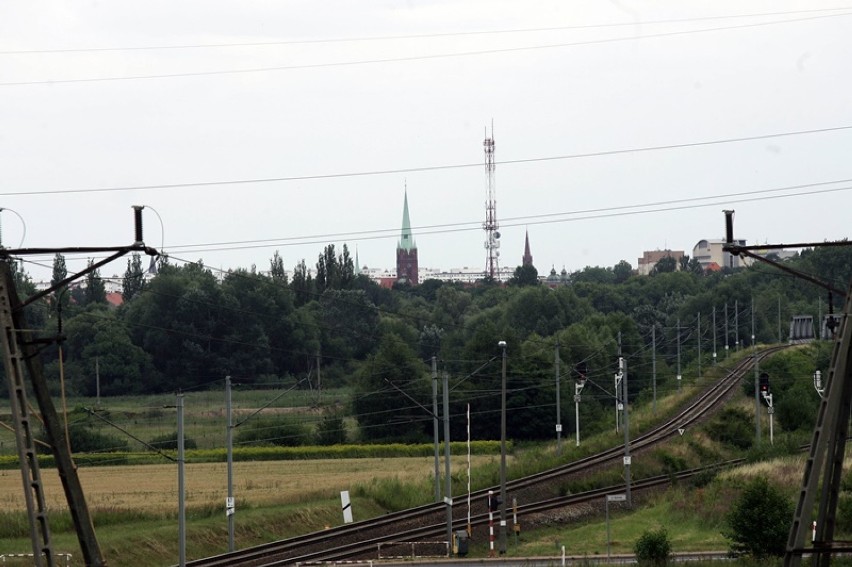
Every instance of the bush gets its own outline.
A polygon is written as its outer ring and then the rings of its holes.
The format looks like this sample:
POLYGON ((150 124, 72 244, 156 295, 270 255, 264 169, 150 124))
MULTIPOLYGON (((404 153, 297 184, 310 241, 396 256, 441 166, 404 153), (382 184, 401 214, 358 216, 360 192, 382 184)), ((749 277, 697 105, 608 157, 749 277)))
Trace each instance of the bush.
MULTIPOLYGON (((72 453, 116 452, 129 451, 129 445, 127 441, 115 436, 104 434, 98 431, 82 425, 72 425, 68 431, 71 449, 72 453)), ((47 438, 46 433, 42 430, 38 438, 47 444, 47 438)), ((38 447, 39 452, 51 453, 50 449, 40 445, 38 447)))
POLYGON ((722 534, 730 541, 731 551, 750 555, 758 559, 764 559, 773 556, 780 556, 784 554, 793 508, 790 502, 778 488, 770 484, 765 477, 758 477, 748 483, 740 496, 735 502, 726 519, 728 530, 722 534))
MULTIPOLYGON (((152 439, 148 444, 161 450, 177 450, 178 448, 177 432, 175 432, 158 436, 152 439)), ((184 449, 197 449, 197 443, 194 439, 184 436, 184 449)))
POLYGON ((753 443, 755 433, 754 428, 754 422, 751 416, 743 410, 738 408, 726 408, 707 426, 707 430, 711 438, 717 439, 722 442, 732 445, 737 448, 742 449, 748 449, 753 443))
POLYGON ((668 537, 667 532, 663 527, 655 531, 645 531, 634 545, 634 551, 638 564, 643 565, 663 566, 667 564, 671 554, 671 545, 668 537))
POLYGON ((275 423, 265 422, 258 422, 247 428, 238 429, 234 442, 243 445, 264 445, 287 446, 298 446, 307 445, 310 439, 310 432, 306 425, 298 423, 279 422, 275 423))
POLYGON ((325 446, 342 444, 346 444, 346 431, 343 418, 338 415, 326 415, 317 426, 316 433, 316 444, 325 446))

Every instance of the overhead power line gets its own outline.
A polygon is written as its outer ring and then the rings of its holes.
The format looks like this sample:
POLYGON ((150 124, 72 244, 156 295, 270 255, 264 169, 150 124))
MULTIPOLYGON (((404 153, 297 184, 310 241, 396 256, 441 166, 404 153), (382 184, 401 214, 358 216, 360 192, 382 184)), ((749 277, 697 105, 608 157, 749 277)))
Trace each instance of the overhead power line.
POLYGON ((610 23, 582 24, 567 26, 466 31, 418 34, 371 36, 360 36, 336 38, 301 39, 259 42, 205 43, 169 45, 96 47, 43 49, 0 50, 1 55, 58 54, 104 52, 232 48, 342 43, 388 41, 493 35, 532 33, 641 26, 699 22, 761 17, 786 16, 798 14, 807 14, 833 12, 852 10, 852 6, 800 10, 721 15, 686 18, 678 18, 610 23))
POLYGON ((730 26, 724 26, 694 30, 684 30, 592 40, 536 45, 435 54, 381 58, 350 61, 341 61, 238 69, 122 76, 67 79, 54 79, 34 81, 22 81, 0 82, 0 87, 44 85, 161 79, 255 73, 276 72, 298 70, 419 61, 478 56, 602 44, 680 36, 685 35, 751 28, 852 15, 852 11, 830 14, 730 26))
MULTIPOLYGON (((26 196, 152 190, 221 186, 281 182, 289 182, 399 174, 483 167, 481 162, 474 163, 450 164, 392 169, 292 176, 190 182, 74 189, 58 189, 34 191, 14 191, 0 192, 0 196, 26 196)), ((601 157, 666 150, 679 149, 763 140, 767 139, 843 131, 852 129, 852 124, 831 127, 774 133, 691 142, 580 153, 499 161, 496 165, 510 165, 601 157)))

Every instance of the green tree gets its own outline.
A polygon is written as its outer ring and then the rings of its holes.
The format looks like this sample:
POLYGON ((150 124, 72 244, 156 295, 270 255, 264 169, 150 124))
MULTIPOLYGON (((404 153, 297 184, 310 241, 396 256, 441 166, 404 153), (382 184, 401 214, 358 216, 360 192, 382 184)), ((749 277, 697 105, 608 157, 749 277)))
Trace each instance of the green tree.
MULTIPOLYGON (((96 303, 106 303, 106 292, 104 283, 100 276, 99 270, 96 269, 89 272, 86 276, 86 284, 83 293, 83 298, 82 305, 88 305, 96 303)), ((94 264, 94 260, 89 260, 88 267, 91 268, 94 264)))
POLYGON ((613 274, 615 279, 615 283, 623 283, 629 279, 633 274, 633 269, 630 263, 624 260, 620 260, 613 268, 613 274))
POLYGON ((667 255, 659 260, 651 270, 651 275, 655 275, 664 273, 668 273, 676 271, 678 267, 678 262, 672 255, 667 255))
POLYGON ((757 477, 748 483, 726 517, 727 528, 723 535, 729 540, 731 550, 738 553, 744 553, 759 559, 783 555, 794 507, 784 494, 764 477, 757 477))
POLYGON ((426 367, 419 359, 416 353, 397 335, 389 333, 382 336, 377 353, 364 364, 357 376, 353 405, 358 421, 362 438, 366 440, 405 440, 410 442, 427 440, 431 430, 431 419, 423 407, 431 407, 431 380, 427 374, 426 367))
POLYGON ((508 280, 508 285, 513 286, 526 286, 539 285, 538 272, 536 268, 532 265, 524 265, 522 266, 517 266, 512 277, 508 280))
MULTIPOLYGON (((56 253, 53 262, 51 282, 51 286, 55 286, 65 279, 67 276, 67 268, 65 259, 63 255, 59 253, 56 253)), ((70 298, 67 293, 62 293, 67 289, 67 285, 54 291, 54 298, 55 304, 59 310, 64 310, 70 300, 70 298), (62 305, 58 305, 60 301, 62 305)))
POLYGON ((127 267, 122 282, 122 297, 124 302, 128 302, 139 294, 144 289, 144 281, 141 257, 139 253, 133 253, 127 261, 127 267))
POLYGON ((329 413, 324 415, 321 421, 317 425, 315 437, 316 444, 321 445, 331 445, 344 444, 347 440, 345 424, 342 416, 337 413, 329 413))
POLYGON ((667 564, 671 555, 671 544, 668 538, 667 532, 663 527, 656 530, 646 530, 634 544, 634 551, 638 564, 642 565, 659 567, 667 564))
POLYGON ((303 258, 294 268, 291 284, 291 288, 294 294, 294 302, 297 307, 304 305, 314 299, 314 282, 312 277, 307 268, 305 260, 303 258))
POLYGON ((160 384, 160 378, 153 365, 150 356, 139 347, 132 343, 127 329, 114 310, 110 310, 103 304, 92 304, 67 321, 65 332, 68 337, 63 350, 67 361, 65 366, 66 378, 76 393, 90 396, 95 395, 98 387, 96 376, 99 381, 100 391, 102 395, 140 394, 156 389, 160 384))
POLYGON ((270 261, 270 276, 273 282, 277 284, 288 285, 287 276, 284 267, 283 260, 278 251, 276 250, 270 261))

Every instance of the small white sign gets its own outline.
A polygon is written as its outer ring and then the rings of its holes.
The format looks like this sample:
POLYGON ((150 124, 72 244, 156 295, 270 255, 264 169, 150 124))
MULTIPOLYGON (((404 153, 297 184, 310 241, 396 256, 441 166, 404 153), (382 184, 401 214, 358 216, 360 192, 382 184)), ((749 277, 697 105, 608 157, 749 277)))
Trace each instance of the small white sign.
POLYGON ((562 432, 562 424, 560 423, 561 424, 556 424, 556 432, 562 432))
POLYGON ((625 466, 627 466, 631 465, 631 456, 626 456, 624 457, 623 458, 623 462, 625 466))
POLYGON ((626 494, 610 494, 612 495, 607 495, 607 501, 610 502, 621 502, 626 501, 626 494))
POLYGON ((678 433, 682 436, 684 434, 685 430, 685 428, 678 428, 678 433))
POLYGON ((226 497, 226 516, 229 516, 234 514, 235 510, 235 502, 233 497, 226 497))

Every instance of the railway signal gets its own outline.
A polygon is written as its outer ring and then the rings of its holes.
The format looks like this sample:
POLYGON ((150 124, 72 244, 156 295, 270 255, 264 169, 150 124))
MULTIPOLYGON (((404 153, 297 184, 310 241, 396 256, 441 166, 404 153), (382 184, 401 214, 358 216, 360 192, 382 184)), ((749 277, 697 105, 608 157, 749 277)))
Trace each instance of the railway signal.
POLYGON ((759 391, 761 395, 765 398, 770 395, 770 391, 769 376, 766 372, 761 372, 759 378, 759 391))
POLYGON ((769 376, 766 372, 761 372, 759 378, 759 390, 762 397, 767 406, 767 412, 769 416, 770 436, 770 444, 774 444, 773 417, 774 412, 773 401, 773 396, 770 391, 769 376))

